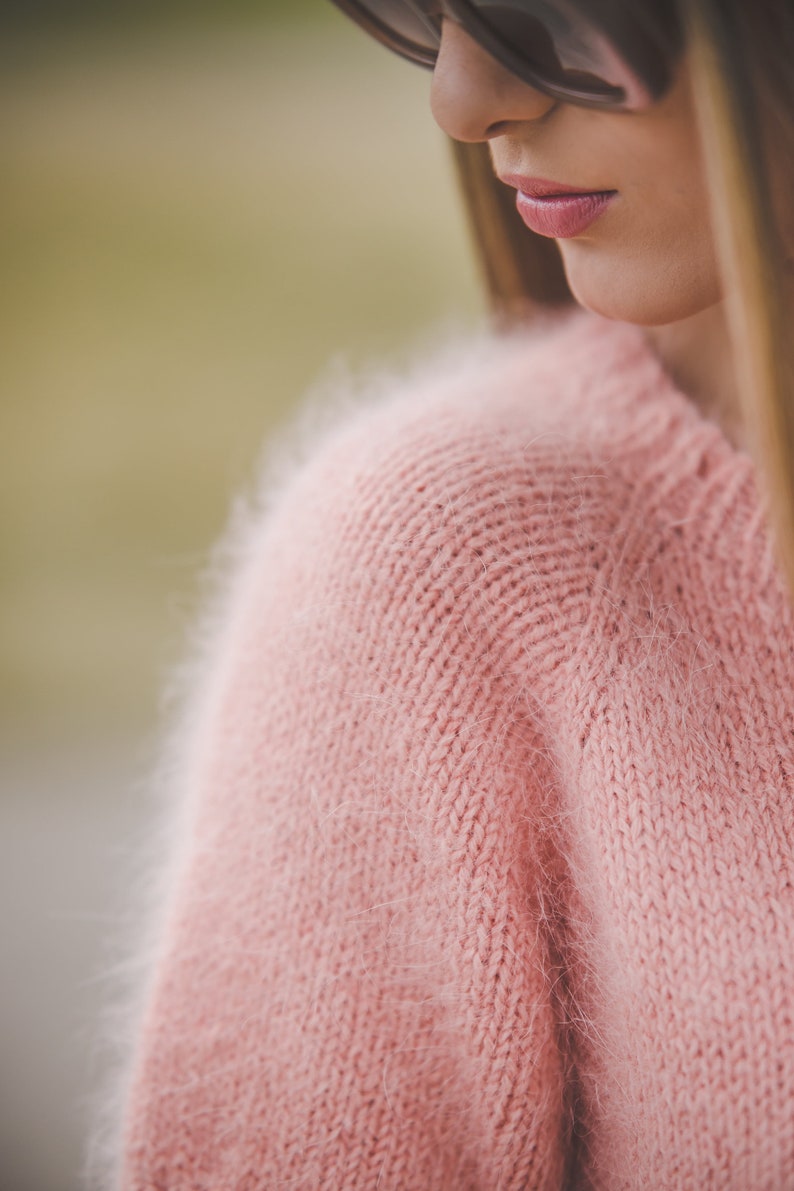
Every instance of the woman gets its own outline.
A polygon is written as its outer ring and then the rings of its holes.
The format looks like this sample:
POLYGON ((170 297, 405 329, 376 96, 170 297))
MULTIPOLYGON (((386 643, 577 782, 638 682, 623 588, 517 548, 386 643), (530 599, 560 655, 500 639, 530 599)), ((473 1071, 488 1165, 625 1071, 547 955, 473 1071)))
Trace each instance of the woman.
POLYGON ((785 0, 687 0, 686 11, 638 0, 346 2, 341 6, 395 49, 434 66, 432 110, 444 130, 468 147, 461 159, 495 300, 517 329, 444 360, 338 430, 247 534, 228 606, 198 691, 180 762, 186 814, 130 1091, 121 1186, 131 1189, 368 1188, 794 1188, 794 625, 783 570, 792 554, 786 283, 794 14, 785 0), (569 288, 583 311, 520 321, 558 286, 532 232, 557 240, 569 288), (511 224, 502 189, 481 171, 485 144, 527 227, 511 224), (766 478, 761 489, 745 443, 757 441, 766 478), (772 492, 778 556, 767 523, 765 490, 772 492))

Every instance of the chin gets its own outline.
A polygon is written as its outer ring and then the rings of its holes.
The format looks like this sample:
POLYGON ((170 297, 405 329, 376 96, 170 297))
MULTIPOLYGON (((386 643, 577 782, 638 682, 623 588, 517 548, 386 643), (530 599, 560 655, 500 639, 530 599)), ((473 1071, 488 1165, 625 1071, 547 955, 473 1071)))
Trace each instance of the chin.
POLYGON ((650 327, 666 325, 692 317, 718 301, 721 296, 719 282, 707 270, 671 268, 669 259, 650 267, 644 260, 639 268, 636 259, 630 262, 610 259, 592 245, 576 245, 563 242, 560 247, 568 283, 577 304, 609 319, 650 327))

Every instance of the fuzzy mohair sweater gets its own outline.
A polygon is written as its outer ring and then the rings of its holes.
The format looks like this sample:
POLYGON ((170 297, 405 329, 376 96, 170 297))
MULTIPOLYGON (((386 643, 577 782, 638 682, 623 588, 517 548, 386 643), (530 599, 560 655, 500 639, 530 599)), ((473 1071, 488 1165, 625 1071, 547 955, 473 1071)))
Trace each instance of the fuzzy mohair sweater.
POLYGON ((250 532, 205 676, 181 768, 187 807, 175 888, 165 919, 129 1097, 121 1184, 126 1191, 248 1191, 377 1188, 392 1191, 618 1188, 777 1191, 794 1187, 794 636, 790 603, 775 567, 752 463, 669 382, 636 329, 582 315, 448 361, 338 427, 250 532))

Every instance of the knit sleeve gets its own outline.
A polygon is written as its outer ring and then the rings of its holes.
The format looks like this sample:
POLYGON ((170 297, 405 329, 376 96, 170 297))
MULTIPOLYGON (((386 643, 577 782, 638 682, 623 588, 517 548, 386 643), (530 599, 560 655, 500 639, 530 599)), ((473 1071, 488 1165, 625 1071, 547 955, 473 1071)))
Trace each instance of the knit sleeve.
POLYGON ((562 1187, 567 1145, 565 1062, 555 984, 539 819, 545 797, 536 727, 514 687, 516 645, 493 621, 493 609, 510 601, 476 544, 492 486, 424 436, 373 448, 365 435, 349 436, 310 466, 251 542, 249 559, 208 676, 182 777, 190 792, 177 889, 167 914, 127 1110, 122 1183, 124 1191, 256 1191, 275 1188, 501 1189, 562 1187), (465 519, 450 491, 455 484, 468 503, 465 519))

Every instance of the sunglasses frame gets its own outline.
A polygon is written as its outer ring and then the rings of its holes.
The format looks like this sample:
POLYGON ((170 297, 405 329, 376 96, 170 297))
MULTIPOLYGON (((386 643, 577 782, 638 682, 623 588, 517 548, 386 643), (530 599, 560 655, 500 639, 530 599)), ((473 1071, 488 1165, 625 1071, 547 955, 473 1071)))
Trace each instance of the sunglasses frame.
MULTIPOLYGON (((603 93, 559 85, 545 79, 534 70, 530 63, 507 44, 478 13, 475 6, 465 0, 445 0, 445 12, 458 24, 487 52, 521 80, 542 93, 554 99, 586 107, 616 111, 634 111, 649 106, 660 98, 669 83, 669 76, 662 86, 642 80, 642 96, 639 101, 630 99, 625 88, 605 83, 603 93)), ((375 39, 400 56, 428 69, 434 69, 438 52, 427 52, 380 21, 358 0, 331 0, 335 5, 375 39)), ((633 77, 638 77, 623 56, 617 53, 633 77)))

